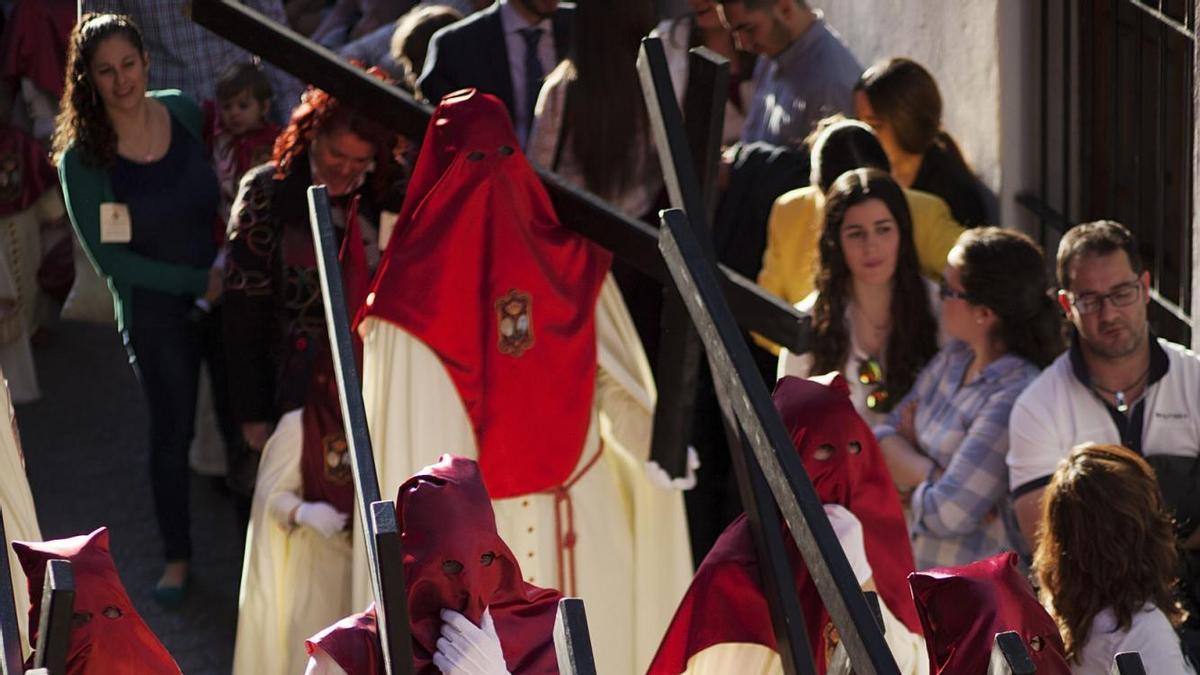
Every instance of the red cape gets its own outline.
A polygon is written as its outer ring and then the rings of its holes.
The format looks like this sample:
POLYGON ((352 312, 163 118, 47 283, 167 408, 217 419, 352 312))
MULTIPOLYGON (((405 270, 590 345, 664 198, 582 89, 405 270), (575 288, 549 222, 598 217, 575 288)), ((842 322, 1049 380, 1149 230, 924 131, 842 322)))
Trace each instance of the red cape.
POLYGON ((34 138, 17 128, 6 124, 0 124, 0 216, 7 216, 29 209, 48 189, 57 189, 57 177, 44 149, 34 138))
MULTIPOLYGON (((440 671, 431 662, 441 628, 440 610, 446 607, 460 612, 478 626, 484 609, 489 607, 503 650, 508 671, 516 675, 558 673, 553 633, 558 601, 563 596, 553 589, 543 589, 524 582, 516 557, 497 534, 490 498, 482 482, 476 462, 444 454, 439 463, 426 468, 402 485, 396 502, 401 526, 414 658, 414 672, 433 675, 440 671), (448 574, 444 566, 447 561, 459 561, 460 571, 448 574)), ((365 612, 348 617, 315 635, 306 643, 310 655, 319 646, 350 675, 377 675, 383 671, 373 606, 365 612)))
MULTIPOLYGON (((839 504, 853 513, 862 523, 865 548, 879 595, 896 617, 915 633, 922 631, 905 579, 915 568, 899 497, 872 432, 857 414, 848 398, 848 387, 839 375, 829 385, 787 376, 779 381, 773 398, 822 504, 839 504), (827 444, 834 452, 826 459, 818 458, 815 451, 827 444)), ((725 530, 701 565, 669 627, 648 673, 676 675, 686 670, 689 659, 705 649, 721 643, 751 643, 777 649, 749 523, 743 514, 725 530)), ((785 528, 788 555, 818 672, 825 673, 823 629, 830 619, 808 570, 785 528)))
POLYGON ((1016 630, 1024 642, 1039 675, 1069 675, 1071 671, 1064 657, 1065 647, 1055 622, 1039 602, 1031 586, 1017 568, 1018 554, 1009 552, 956 568, 935 568, 912 574, 909 579, 924 630, 933 674, 986 673, 996 633, 1016 630))
POLYGON ((45 542, 12 542, 28 581, 31 604, 29 618, 31 648, 37 644, 45 570, 48 560, 61 559, 70 561, 75 585, 74 620, 68 650, 67 675, 110 675, 114 673, 139 673, 147 675, 179 675, 180 669, 165 648, 137 613, 120 580, 109 550, 108 530, 101 528, 87 535, 45 542))
POLYGON ((596 365, 595 304, 611 256, 559 224, 543 186, 521 153, 504 105, 493 96, 467 90, 447 96, 433 115, 408 190, 408 195, 361 318, 372 316, 395 324, 432 348, 447 369, 474 427, 481 469, 491 497, 499 499, 548 490, 564 483, 578 462, 589 426, 596 365))

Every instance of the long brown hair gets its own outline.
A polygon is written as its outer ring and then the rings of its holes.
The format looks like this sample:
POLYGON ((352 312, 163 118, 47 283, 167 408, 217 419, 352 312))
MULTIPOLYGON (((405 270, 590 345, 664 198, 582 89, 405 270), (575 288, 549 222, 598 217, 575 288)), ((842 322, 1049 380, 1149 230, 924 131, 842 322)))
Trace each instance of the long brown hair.
POLYGON ((841 230, 847 209, 871 199, 879 199, 889 209, 899 229, 899 246, 893 280, 890 313, 893 323, 886 346, 886 381, 891 399, 898 400, 909 391, 920 370, 937 351, 937 324, 932 314, 926 285, 921 276, 913 236, 912 220, 904 193, 891 176, 879 169, 857 169, 844 174, 834 181, 826 197, 824 225, 819 242, 820 262, 815 284, 818 295, 813 310, 813 373, 820 373, 843 369, 850 347, 850 337, 845 314, 852 290, 851 275, 841 248, 841 230))
MULTIPOLYGON (((316 136, 340 132, 350 132, 373 145, 375 149, 375 167, 370 178, 371 188, 383 209, 398 210, 403 197, 405 182, 401 159, 407 143, 401 136, 368 115, 342 104, 327 92, 310 86, 303 95, 300 103, 293 111, 288 125, 276 138, 272 158, 276 168, 276 177, 281 178, 289 172, 294 161, 305 154, 316 136)), ((380 68, 370 68, 366 71, 384 82, 389 80, 380 68)))
POLYGON ((110 166, 115 158, 118 139, 90 75, 91 62, 99 45, 109 37, 120 37, 126 40, 145 58, 144 40, 141 30, 131 18, 125 15, 96 13, 87 13, 81 17, 72 30, 69 39, 64 90, 60 102, 52 144, 55 162, 72 143, 78 148, 83 164, 101 169, 110 166))
POLYGON ((954 139, 942 126, 943 102, 934 77, 921 65, 909 59, 898 57, 879 61, 864 71, 854 89, 865 94, 874 113, 889 125, 898 143, 909 154, 923 155, 935 145, 942 149, 961 170, 970 174, 970 168, 954 139))
POLYGON ((1077 661, 1097 614, 1108 607, 1114 613, 1119 629, 1126 630, 1147 602, 1154 604, 1177 626, 1186 616, 1174 597, 1178 559, 1174 529, 1151 467, 1132 451, 1117 445, 1087 444, 1074 448, 1068 458, 1059 465, 1043 498, 1043 514, 1033 566, 1062 634, 1068 658, 1077 661))
POLYGON ((549 78, 563 80, 568 88, 563 125, 573 156, 580 166, 586 188, 602 197, 611 198, 621 194, 636 177, 627 167, 634 154, 630 152, 630 143, 650 143, 648 119, 636 69, 636 60, 641 40, 653 26, 652 4, 646 0, 580 0, 576 5, 570 55, 549 78))

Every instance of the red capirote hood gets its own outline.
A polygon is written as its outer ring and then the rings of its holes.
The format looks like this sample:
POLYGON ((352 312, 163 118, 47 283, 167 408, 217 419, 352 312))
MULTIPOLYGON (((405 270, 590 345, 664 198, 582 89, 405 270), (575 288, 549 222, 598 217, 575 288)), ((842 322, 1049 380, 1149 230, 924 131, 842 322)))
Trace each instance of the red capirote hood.
MULTIPOLYGON (((836 375, 827 382, 787 377, 780 380, 772 397, 821 503, 841 505, 853 513, 862 523, 865 547, 878 593, 890 610, 912 631, 920 633, 920 625, 907 587, 906 576, 915 569, 899 498, 873 434, 853 408, 845 380, 836 375)), ((746 515, 742 515, 727 528, 703 561, 648 671, 655 675, 676 675, 686 669, 688 660, 708 647, 723 643, 753 643, 777 649, 767 601, 761 586, 756 550, 746 515)), ((823 629, 830 619, 813 581, 785 526, 788 555, 818 672, 825 673, 823 629)))
MULTIPOLYGON (((560 593, 525 583, 516 557, 498 535, 489 494, 483 484, 477 462, 444 454, 438 463, 422 469, 400 487, 396 501, 398 519, 401 525, 415 672, 432 675, 438 672, 431 660, 442 625, 440 610, 453 608, 478 625, 484 609, 489 608, 510 672, 523 674, 558 673, 553 630, 560 593)), ((351 675, 375 675, 381 672, 382 656, 378 648, 374 606, 337 623, 309 639, 309 653, 318 646, 351 675)))
POLYGON ((135 610, 121 582, 109 550, 108 529, 102 527, 88 535, 43 542, 12 542, 13 547, 27 576, 31 603, 29 618, 31 647, 36 645, 46 566, 50 560, 62 559, 70 562, 75 585, 74 617, 67 662, 67 675, 110 675, 114 673, 143 673, 149 675, 179 675, 180 669, 165 648, 135 610))
POLYGON ((492 96, 467 90, 446 96, 431 119, 399 218, 360 318, 379 317, 410 333, 436 353, 453 381, 476 434, 480 468, 492 498, 504 498, 548 490, 564 483, 579 461, 590 420, 596 362, 595 303, 610 261, 609 254, 560 224, 542 184, 522 154, 503 103, 492 96))
POLYGON ((1018 554, 1007 552, 960 567, 929 569, 910 575, 909 579, 924 631, 933 674, 941 675, 986 672, 996 633, 1013 631, 1019 634, 1035 664, 1038 674, 1067 675, 1071 672, 1065 660, 1065 647, 1054 621, 1039 602, 1030 584, 1017 568, 1018 554))

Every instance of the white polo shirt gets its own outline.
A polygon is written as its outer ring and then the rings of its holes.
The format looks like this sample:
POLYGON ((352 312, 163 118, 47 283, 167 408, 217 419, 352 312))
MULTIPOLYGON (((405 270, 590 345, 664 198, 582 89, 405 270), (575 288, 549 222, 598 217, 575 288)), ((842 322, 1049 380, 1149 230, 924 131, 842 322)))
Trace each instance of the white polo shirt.
POLYGON ((1123 445, 1142 455, 1171 455, 1193 457, 1200 455, 1200 356, 1181 346, 1161 339, 1151 341, 1151 364, 1146 394, 1127 416, 1108 406, 1088 385, 1088 376, 1077 343, 1053 362, 1017 399, 1010 417, 1010 445, 1007 458, 1011 494, 1015 497, 1047 485, 1059 462, 1066 457, 1074 446, 1088 442, 1123 445))

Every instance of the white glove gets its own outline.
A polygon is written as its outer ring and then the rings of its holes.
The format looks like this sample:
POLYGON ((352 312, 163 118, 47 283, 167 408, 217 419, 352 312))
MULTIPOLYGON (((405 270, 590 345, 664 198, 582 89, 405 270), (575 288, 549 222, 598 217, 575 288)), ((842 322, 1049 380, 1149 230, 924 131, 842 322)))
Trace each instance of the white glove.
POLYGON ((852 568, 860 585, 864 584, 871 579, 873 572, 865 552, 863 529, 860 521, 851 512, 840 505, 834 504, 823 505, 826 514, 852 568))
POLYGON ((298 525, 306 526, 327 538, 345 529, 348 519, 348 515, 338 511, 331 505, 325 502, 302 502, 295 512, 295 520, 298 525))
POLYGON ((697 481, 696 470, 702 466, 694 446, 687 446, 687 459, 686 476, 678 478, 673 478, 656 462, 652 460, 646 463, 646 469, 647 477, 653 485, 666 489, 689 490, 695 487, 697 481))
POLYGON ((436 643, 437 650, 432 658, 434 664, 442 673, 456 675, 509 675, 500 642, 489 609, 485 609, 478 627, 460 613, 444 608, 441 613, 442 622, 441 635, 436 643))

